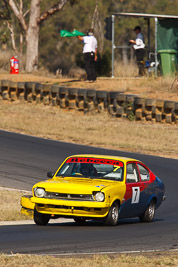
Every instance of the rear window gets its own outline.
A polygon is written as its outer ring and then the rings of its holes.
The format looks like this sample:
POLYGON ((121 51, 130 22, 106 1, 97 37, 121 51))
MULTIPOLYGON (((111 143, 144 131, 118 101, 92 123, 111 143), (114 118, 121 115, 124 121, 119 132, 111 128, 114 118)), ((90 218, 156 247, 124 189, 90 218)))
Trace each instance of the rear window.
POLYGON ((139 164, 138 163, 139 173, 140 171, 141 181, 145 182, 143 181, 149 181, 150 179, 150 175, 148 169, 147 169, 143 166, 139 164))
POLYGON ((116 160, 104 159, 100 158, 76 157, 72 157, 67 160, 58 172, 56 176, 69 177, 75 177, 95 179, 103 179, 110 180, 123 181, 124 166, 123 162, 116 160))

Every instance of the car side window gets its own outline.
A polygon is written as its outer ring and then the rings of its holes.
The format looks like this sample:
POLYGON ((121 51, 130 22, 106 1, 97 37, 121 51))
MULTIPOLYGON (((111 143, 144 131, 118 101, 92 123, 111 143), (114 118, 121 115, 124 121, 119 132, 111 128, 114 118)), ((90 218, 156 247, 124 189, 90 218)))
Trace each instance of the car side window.
POLYGON ((145 182, 143 181, 149 181, 150 179, 150 175, 148 169, 147 169, 143 166, 139 164, 138 163, 139 173, 140 171, 141 181, 145 182))
POLYGON ((135 163, 128 163, 127 166, 127 173, 126 182, 129 183, 134 183, 139 181, 139 177, 137 167, 135 163))

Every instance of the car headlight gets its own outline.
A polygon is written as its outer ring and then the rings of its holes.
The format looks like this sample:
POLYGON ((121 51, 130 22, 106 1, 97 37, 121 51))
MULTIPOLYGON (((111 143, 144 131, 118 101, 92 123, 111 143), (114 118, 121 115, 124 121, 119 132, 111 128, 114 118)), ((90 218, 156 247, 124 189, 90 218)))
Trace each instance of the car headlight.
POLYGON ((35 188, 34 190, 34 194, 36 197, 43 198, 45 194, 45 190, 42 188, 35 188))
POLYGON ((95 195, 95 200, 99 202, 103 202, 105 198, 105 197, 104 193, 101 192, 97 192, 95 195))

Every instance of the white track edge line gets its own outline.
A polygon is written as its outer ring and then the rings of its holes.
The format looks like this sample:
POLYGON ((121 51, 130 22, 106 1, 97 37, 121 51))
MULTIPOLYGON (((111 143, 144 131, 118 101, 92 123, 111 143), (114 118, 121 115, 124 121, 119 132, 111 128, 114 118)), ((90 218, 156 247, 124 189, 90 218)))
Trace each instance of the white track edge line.
POLYGON ((117 252, 119 251, 114 251, 106 252, 108 251, 96 252, 92 252, 74 253, 70 253, 46 254, 27 254, 19 253, 13 254, 4 254, 4 256, 13 257, 15 257, 19 255, 24 255, 24 256, 28 255, 39 256, 54 256, 52 257, 60 256, 58 257, 65 256, 81 256, 79 255, 88 256, 100 255, 121 254, 134 254, 143 253, 160 252, 177 252, 178 250, 178 249, 167 249, 169 250, 161 249, 153 249, 151 250, 143 250, 129 251, 125 251, 117 252))

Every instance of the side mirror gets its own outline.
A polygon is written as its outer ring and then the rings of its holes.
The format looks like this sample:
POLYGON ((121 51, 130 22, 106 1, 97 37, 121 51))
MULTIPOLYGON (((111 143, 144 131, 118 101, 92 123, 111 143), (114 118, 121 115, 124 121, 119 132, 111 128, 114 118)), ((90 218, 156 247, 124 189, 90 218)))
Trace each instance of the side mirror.
POLYGON ((51 172, 47 172, 47 177, 49 178, 53 178, 53 177, 55 173, 51 172))

